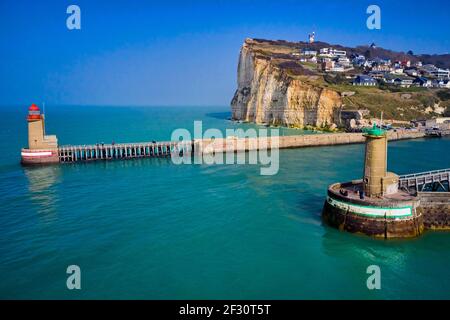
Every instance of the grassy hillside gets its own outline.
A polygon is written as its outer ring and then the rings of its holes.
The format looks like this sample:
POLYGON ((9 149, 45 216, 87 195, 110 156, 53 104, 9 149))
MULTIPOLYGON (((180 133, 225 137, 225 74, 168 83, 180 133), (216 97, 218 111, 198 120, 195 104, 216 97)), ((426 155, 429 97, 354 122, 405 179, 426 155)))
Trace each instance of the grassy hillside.
POLYGON ((272 48, 280 48, 280 52, 287 53, 293 50, 300 50, 304 48, 310 48, 316 50, 327 47, 332 47, 341 50, 346 50, 348 55, 354 53, 363 55, 368 58, 379 57, 394 60, 403 60, 407 59, 413 62, 421 61, 425 64, 434 64, 439 67, 444 68, 450 68, 450 54, 432 54, 434 55, 426 54, 416 55, 403 52, 399 52, 379 47, 374 48, 366 45, 358 46, 354 48, 342 46, 338 44, 333 44, 317 41, 312 44, 305 42, 290 42, 282 40, 275 40, 253 39, 270 50, 267 51, 272 51, 272 48))
POLYGON ((325 85, 341 93, 344 92, 356 92, 351 96, 347 96, 343 97, 344 109, 369 109, 371 116, 379 116, 382 110, 386 119, 408 120, 429 118, 436 115, 431 110, 436 104, 441 102, 436 90, 429 90, 418 88, 413 88, 395 89, 399 92, 393 92, 375 87, 357 87, 349 85, 325 85))
MULTIPOLYGON (((298 51, 302 48, 308 46, 317 49, 328 46, 329 44, 318 42, 312 45, 301 42, 295 43, 279 40, 275 41, 255 39, 252 43, 252 49, 258 58, 266 59, 283 70, 292 78, 301 80, 312 85, 323 88, 327 87, 340 93, 347 92, 355 92, 354 96, 343 96, 344 109, 369 109, 371 116, 377 117, 383 111, 385 118, 403 120, 424 119, 440 115, 433 112, 436 106, 447 108, 446 114, 450 114, 450 90, 418 88, 419 87, 403 88, 392 86, 362 87, 352 86, 345 76, 358 74, 363 71, 355 69, 345 75, 339 74, 326 74, 319 70, 317 64, 309 62, 300 62, 298 58, 291 54, 298 51)), ((406 58, 403 52, 395 52, 380 48, 370 49, 371 55, 388 57, 394 59, 406 58)), ((368 47, 347 48, 333 44, 333 47, 351 52, 363 53, 368 47)), ((440 59, 441 65, 450 66, 447 55, 428 56, 429 59, 440 59)), ((420 58, 408 56, 412 61, 420 58)))

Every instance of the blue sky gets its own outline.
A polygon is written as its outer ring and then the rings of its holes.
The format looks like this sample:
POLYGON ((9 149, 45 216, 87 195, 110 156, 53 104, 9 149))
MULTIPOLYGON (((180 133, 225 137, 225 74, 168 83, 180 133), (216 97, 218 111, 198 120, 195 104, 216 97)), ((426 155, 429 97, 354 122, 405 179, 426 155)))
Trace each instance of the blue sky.
POLYGON ((212 1, 162 1, 66 0, 44 1, 0 0, 0 105, 15 105, 45 102, 49 104, 119 105, 228 105, 236 88, 236 73, 239 50, 245 37, 305 41, 309 32, 316 30, 318 40, 352 46, 374 42, 383 47, 403 51, 412 50, 416 53, 448 53, 450 46, 450 2, 429 0, 368 1, 363 0, 257 1, 212 1), (372 3, 381 7, 382 30, 368 30, 366 26, 366 9, 372 3), (81 9, 81 30, 69 31, 66 27, 66 7, 76 3, 81 9))

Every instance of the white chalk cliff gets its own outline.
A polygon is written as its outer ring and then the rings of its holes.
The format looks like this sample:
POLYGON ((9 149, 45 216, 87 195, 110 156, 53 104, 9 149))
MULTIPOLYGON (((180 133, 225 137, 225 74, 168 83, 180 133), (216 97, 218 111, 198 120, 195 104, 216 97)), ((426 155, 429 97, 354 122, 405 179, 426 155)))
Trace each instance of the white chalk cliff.
POLYGON ((247 39, 241 49, 238 68, 238 87, 231 103, 232 109, 232 119, 259 123, 263 123, 297 127, 312 126, 319 127, 334 124, 342 103, 340 94, 332 90, 311 84, 291 74, 288 69, 280 67, 280 59, 269 54, 261 54, 261 50, 255 50, 256 42, 251 39, 247 39))

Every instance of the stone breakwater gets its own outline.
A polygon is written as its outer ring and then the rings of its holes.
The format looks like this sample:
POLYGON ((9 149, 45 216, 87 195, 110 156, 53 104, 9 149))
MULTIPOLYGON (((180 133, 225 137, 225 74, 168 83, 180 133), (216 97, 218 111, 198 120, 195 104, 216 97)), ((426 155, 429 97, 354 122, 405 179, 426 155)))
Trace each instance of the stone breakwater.
POLYGON ((358 199, 357 194, 353 194, 353 189, 362 189, 362 180, 350 182, 333 184, 329 188, 323 211, 323 219, 329 225, 344 231, 355 233, 359 233, 378 238, 406 238, 420 236, 424 230, 424 212, 420 206, 420 202, 416 197, 409 195, 406 191, 397 197, 387 198, 372 198, 358 199), (348 191, 348 195, 344 196, 339 191, 344 189, 348 191))
POLYGON ((423 221, 425 229, 436 230, 450 230, 450 196, 449 192, 421 192, 417 194, 420 201, 420 206, 424 213, 424 217, 423 221))
MULTIPOLYGON (((67 163, 85 161, 126 159, 152 157, 167 157, 177 153, 190 154, 193 152, 202 154, 232 152, 242 152, 256 150, 296 148, 319 146, 352 144, 365 142, 362 133, 335 133, 333 134, 324 134, 302 135, 259 138, 240 138, 232 137, 225 139, 204 139, 192 140, 181 142, 175 141, 120 144, 116 144, 72 146, 71 145, 58 147, 51 161, 41 161, 38 159, 27 159, 29 149, 22 149, 22 164, 36 164, 67 163)), ((395 140, 421 138, 425 136, 423 132, 403 131, 389 133, 389 140, 395 140)), ((35 149, 31 152, 39 154, 45 152, 49 150, 35 149)))
POLYGON ((341 184, 339 183, 329 186, 327 200, 324 205, 323 214, 324 221, 329 225, 344 231, 363 234, 378 238, 388 239, 395 238, 410 238, 419 236, 428 230, 450 230, 450 192, 420 192, 415 195, 411 195, 406 192, 402 193, 398 198, 376 199, 372 200, 368 199, 361 200, 357 198, 347 197, 340 194, 339 190, 355 183, 355 181, 341 184))
MULTIPOLYGON (((365 138, 362 133, 332 133, 330 134, 322 134, 300 135, 259 138, 238 138, 216 139, 214 140, 210 139, 194 140, 193 148, 196 152, 207 153, 215 152, 246 151, 265 149, 276 148, 282 149, 321 146, 343 145, 350 144, 365 143, 365 138)), ((395 132, 388 132, 388 138, 390 141, 421 138, 426 137, 424 132, 402 130, 395 132)))
POLYGON ((400 132, 394 132, 390 134, 374 126, 363 135, 366 143, 363 175, 362 179, 343 183, 336 183, 329 186, 322 214, 324 221, 331 226, 353 233, 360 233, 374 237, 387 239, 394 238, 410 238, 420 236, 426 229, 448 229, 450 225, 450 192, 448 184, 450 179, 450 169, 444 169, 399 176, 387 170, 387 161, 388 139, 393 140, 404 139, 412 136, 400 132), (432 190, 428 193, 423 193, 424 190, 432 190))

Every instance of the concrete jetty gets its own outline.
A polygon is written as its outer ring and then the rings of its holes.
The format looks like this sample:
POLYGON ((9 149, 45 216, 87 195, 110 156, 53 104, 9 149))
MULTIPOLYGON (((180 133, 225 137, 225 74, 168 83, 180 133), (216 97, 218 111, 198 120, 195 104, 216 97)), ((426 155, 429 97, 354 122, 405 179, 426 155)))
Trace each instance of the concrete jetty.
MULTIPOLYGON (((174 153, 187 154, 196 152, 203 154, 212 153, 239 152, 275 148, 283 149, 352 144, 364 143, 364 136, 360 133, 338 133, 334 134, 322 134, 287 136, 260 138, 252 138, 202 139, 182 142, 174 141, 130 143, 83 145, 65 145, 52 148, 38 148, 34 149, 22 148, 22 164, 28 164, 65 163, 87 161, 128 159, 150 157, 167 157, 174 153)), ((405 131, 391 133, 389 140, 397 140, 423 138, 424 134, 420 132, 405 131)))
MULTIPOLYGON (((275 137, 243 138, 230 137, 225 139, 200 139, 185 141, 174 141, 108 144, 82 145, 68 145, 58 146, 57 136, 45 134, 45 116, 40 111, 39 107, 34 104, 29 108, 28 121, 28 148, 21 149, 21 161, 23 165, 62 163, 68 163, 84 161, 130 159, 148 157, 167 157, 175 153, 181 155, 192 153, 202 154, 228 152, 242 152, 256 150, 276 148, 280 149, 338 145, 364 143, 365 139, 362 133, 338 133, 284 136, 275 137)), ((387 139, 392 140, 412 139, 425 137, 425 133, 420 131, 406 130, 390 131, 387 139)))
MULTIPOLYGON (((201 151, 203 153, 215 152, 242 151, 247 151, 263 149, 267 149, 273 147, 281 149, 298 148, 324 146, 355 144, 363 144, 366 140, 362 133, 329 133, 325 134, 293 135, 287 136, 250 138, 238 138, 234 137, 226 139, 217 139, 213 140, 209 139, 194 140, 192 149, 201 151)), ((427 137, 423 131, 413 130, 399 130, 388 132, 387 136, 389 141, 412 139, 422 138, 427 137)))

